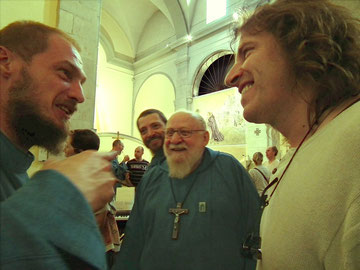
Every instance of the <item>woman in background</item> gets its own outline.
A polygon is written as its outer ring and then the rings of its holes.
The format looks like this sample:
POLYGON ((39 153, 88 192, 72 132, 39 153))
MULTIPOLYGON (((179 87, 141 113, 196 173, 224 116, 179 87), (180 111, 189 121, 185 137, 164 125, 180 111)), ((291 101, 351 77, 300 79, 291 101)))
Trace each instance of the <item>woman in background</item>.
POLYGON ((253 156, 253 160, 255 164, 255 168, 254 168, 248 171, 256 188, 260 196, 267 185, 270 177, 271 173, 266 167, 262 165, 263 160, 263 156, 261 152, 255 152, 253 156))

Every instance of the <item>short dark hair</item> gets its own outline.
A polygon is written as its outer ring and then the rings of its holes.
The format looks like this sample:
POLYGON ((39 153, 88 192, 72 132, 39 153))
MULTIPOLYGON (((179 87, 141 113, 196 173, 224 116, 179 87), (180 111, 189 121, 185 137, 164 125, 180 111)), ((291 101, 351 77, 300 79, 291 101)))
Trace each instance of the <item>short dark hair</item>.
POLYGON ((96 150, 96 152, 99 148, 100 142, 98 135, 94 132, 88 129, 76 129, 71 131, 70 132, 71 140, 71 144, 74 149, 74 153, 79 153, 86 150, 96 150))
POLYGON ((119 145, 123 145, 122 141, 118 139, 117 139, 113 141, 112 147, 114 148, 114 147, 119 145))
POLYGON ((137 126, 139 130, 139 125, 138 123, 140 118, 144 117, 151 114, 158 114, 158 115, 164 124, 166 125, 167 121, 167 119, 164 114, 160 111, 156 109, 148 109, 144 111, 138 116, 137 121, 137 126))
POLYGON ((299 87, 305 82, 314 87, 315 97, 311 104, 315 114, 314 122, 318 120, 321 114, 328 108, 336 105, 360 93, 360 20, 351 15, 350 11, 327 0, 278 0, 271 4, 266 4, 256 9, 254 14, 246 18, 240 25, 235 28, 235 38, 242 33, 256 34, 264 31, 272 34, 286 53, 292 67, 292 71, 296 76, 296 83, 299 87))
POLYGON ((278 150, 276 146, 272 146, 271 148, 274 153, 275 157, 278 153, 278 150))
POLYGON ((51 27, 38 22, 30 21, 18 21, 10 24, 0 30, 0 45, 5 47, 22 58, 24 61, 29 63, 34 55, 44 52, 48 47, 48 40, 50 35, 56 34, 68 41, 80 52, 80 48, 76 41, 68 35, 62 31, 56 28, 51 27))

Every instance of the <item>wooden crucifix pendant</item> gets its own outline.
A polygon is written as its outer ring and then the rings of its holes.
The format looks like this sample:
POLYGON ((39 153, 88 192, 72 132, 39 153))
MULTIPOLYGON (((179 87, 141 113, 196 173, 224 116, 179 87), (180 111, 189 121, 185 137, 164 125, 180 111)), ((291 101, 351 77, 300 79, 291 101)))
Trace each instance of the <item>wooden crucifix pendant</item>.
POLYGON ((175 208, 171 208, 169 209, 169 213, 176 215, 174 217, 173 229, 172 234, 172 239, 176 240, 177 238, 178 240, 179 229, 180 215, 184 214, 188 214, 189 212, 189 210, 187 209, 182 209, 182 203, 177 203, 177 207, 175 208))

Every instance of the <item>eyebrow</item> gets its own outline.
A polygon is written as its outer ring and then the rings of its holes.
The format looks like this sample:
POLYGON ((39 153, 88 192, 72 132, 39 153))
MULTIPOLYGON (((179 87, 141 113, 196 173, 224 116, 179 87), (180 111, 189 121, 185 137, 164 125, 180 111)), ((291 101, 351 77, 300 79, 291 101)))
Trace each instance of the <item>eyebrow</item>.
POLYGON ((248 46, 250 44, 252 46, 256 45, 256 42, 252 41, 246 41, 242 43, 241 43, 239 47, 238 46, 237 54, 242 53, 242 52, 244 49, 244 47, 248 46))
POLYGON ((81 78, 81 84, 84 84, 87 78, 86 77, 85 73, 81 71, 78 67, 69 61, 67 60, 63 60, 65 61, 61 61, 58 63, 54 65, 57 67, 64 65, 70 68, 72 73, 76 75, 74 76, 81 78))

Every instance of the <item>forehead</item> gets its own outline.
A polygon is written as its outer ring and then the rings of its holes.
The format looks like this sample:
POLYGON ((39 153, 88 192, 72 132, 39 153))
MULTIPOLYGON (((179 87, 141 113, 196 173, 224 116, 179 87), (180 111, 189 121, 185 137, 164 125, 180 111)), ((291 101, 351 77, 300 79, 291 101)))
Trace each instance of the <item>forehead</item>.
POLYGON ((164 124, 161 119, 157 113, 154 113, 147 115, 138 119, 138 124, 139 128, 141 128, 150 125, 154 123, 158 123, 159 122, 163 124, 164 124))
POLYGON ((238 47, 240 48, 245 45, 249 43, 253 43, 255 45, 259 46, 266 47, 269 49, 278 51, 280 47, 278 42, 274 35, 271 33, 264 31, 254 33, 250 33, 245 31, 239 34, 238 47))
POLYGON ((51 66, 56 65, 64 64, 69 65, 73 69, 74 69, 78 77, 83 81, 85 81, 86 77, 83 67, 83 63, 80 54, 76 48, 68 41, 62 37, 58 34, 51 34, 48 39, 48 48, 44 52, 37 54, 33 56, 32 63, 36 63, 39 62, 43 65, 51 66))
POLYGON ((167 124, 167 128, 192 128, 196 127, 200 125, 199 121, 189 114, 185 113, 179 113, 174 115, 169 119, 169 120, 167 124))

